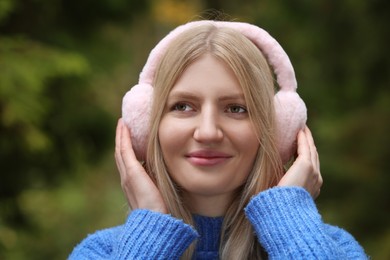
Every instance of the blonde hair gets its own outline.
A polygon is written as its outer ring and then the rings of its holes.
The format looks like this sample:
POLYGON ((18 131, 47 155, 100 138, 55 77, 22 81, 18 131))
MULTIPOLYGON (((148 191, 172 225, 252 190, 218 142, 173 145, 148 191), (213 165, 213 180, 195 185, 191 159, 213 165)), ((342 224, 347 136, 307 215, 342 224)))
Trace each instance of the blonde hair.
MULTIPOLYGON (((227 211, 223 222, 219 254, 221 259, 260 259, 263 251, 255 236, 252 226, 245 216, 244 208, 252 197, 262 191, 276 185, 283 172, 282 164, 275 143, 275 115, 273 103, 273 97, 275 93, 273 75, 265 58, 261 52, 251 41, 235 30, 227 28, 218 28, 212 25, 201 25, 181 33, 169 46, 157 69, 154 81, 154 96, 151 117, 150 135, 147 153, 147 169, 160 191, 170 213, 174 216, 183 220, 189 224, 194 224, 191 212, 182 201, 181 192, 171 178, 164 162, 158 136, 159 126, 168 96, 176 81, 187 67, 204 54, 209 54, 223 61, 231 68, 242 87, 247 106, 250 119, 253 125, 260 144, 254 164, 245 184, 237 193, 234 200, 227 211)), ((195 243, 193 243, 182 257, 190 260, 195 249, 195 243)))

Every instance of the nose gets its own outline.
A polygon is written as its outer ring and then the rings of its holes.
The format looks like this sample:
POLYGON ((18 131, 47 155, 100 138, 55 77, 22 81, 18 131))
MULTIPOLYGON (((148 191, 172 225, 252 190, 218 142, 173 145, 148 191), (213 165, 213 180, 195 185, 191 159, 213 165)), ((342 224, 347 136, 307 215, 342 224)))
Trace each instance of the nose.
POLYGON ((201 113, 199 114, 198 119, 197 125, 193 135, 195 140, 201 143, 207 143, 205 144, 216 143, 222 141, 223 137, 223 132, 221 127, 221 123, 219 117, 218 112, 211 108, 206 108, 208 109, 203 109, 201 113))

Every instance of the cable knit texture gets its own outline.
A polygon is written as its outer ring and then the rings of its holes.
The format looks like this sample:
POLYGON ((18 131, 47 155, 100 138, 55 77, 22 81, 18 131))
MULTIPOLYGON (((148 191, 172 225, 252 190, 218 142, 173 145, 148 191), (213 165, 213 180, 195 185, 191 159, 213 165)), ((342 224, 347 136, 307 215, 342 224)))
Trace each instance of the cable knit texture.
MULTIPOLYGON (((296 187, 284 188, 280 187, 267 190, 252 198, 245 210, 245 214, 253 226, 259 241, 268 254, 269 259, 368 259, 363 250, 351 235, 342 229, 323 223, 312 198, 304 189, 296 187)), ((193 241, 197 241, 194 259, 218 259, 218 251, 223 217, 215 218, 194 215, 195 229, 172 216, 144 210, 134 210, 129 216, 125 224, 121 226, 99 231, 89 236, 74 249, 68 259, 178 259, 193 241)))

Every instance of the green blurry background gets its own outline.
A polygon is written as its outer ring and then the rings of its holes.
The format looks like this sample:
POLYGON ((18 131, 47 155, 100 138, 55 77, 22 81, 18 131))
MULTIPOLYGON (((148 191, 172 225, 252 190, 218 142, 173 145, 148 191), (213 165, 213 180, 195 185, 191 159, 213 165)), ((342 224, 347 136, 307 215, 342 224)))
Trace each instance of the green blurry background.
POLYGON ((95 230, 120 224, 124 221, 127 211, 126 202, 122 194, 113 155, 116 120, 120 116, 122 95, 134 84, 151 48, 174 26, 199 17, 214 18, 219 16, 218 10, 231 15, 227 18, 254 23, 268 30, 284 47, 294 64, 299 84, 299 92, 308 105, 309 120, 308 124, 315 136, 321 159, 321 169, 325 181, 318 205, 325 221, 345 228, 356 237, 374 259, 390 259, 390 227, 389 214, 390 174, 387 162, 390 158, 389 139, 390 100, 389 83, 390 68, 389 41, 389 29, 390 1, 384 0, 296 0, 242 1, 202 0, 185 1, 171 0, 0 0, 0 259, 64 259, 81 239, 95 230))

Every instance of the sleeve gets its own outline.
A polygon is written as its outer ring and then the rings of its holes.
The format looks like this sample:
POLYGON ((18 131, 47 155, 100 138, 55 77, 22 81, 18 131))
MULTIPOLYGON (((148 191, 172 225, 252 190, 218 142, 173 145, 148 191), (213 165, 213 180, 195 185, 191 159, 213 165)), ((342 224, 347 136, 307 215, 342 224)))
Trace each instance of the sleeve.
POLYGON ((262 245, 267 252, 270 259, 367 259, 363 249, 351 235, 342 229, 323 223, 321 217, 311 196, 305 189, 298 187, 277 187, 264 191, 253 197, 245 209, 246 216, 252 224, 254 228, 260 244, 262 245))
POLYGON ((78 245, 74 249, 68 259, 74 260, 77 259, 179 259, 180 257, 192 242, 199 236, 193 227, 169 215, 145 210, 135 210, 130 213, 125 224, 119 227, 99 231, 87 237, 78 245))

